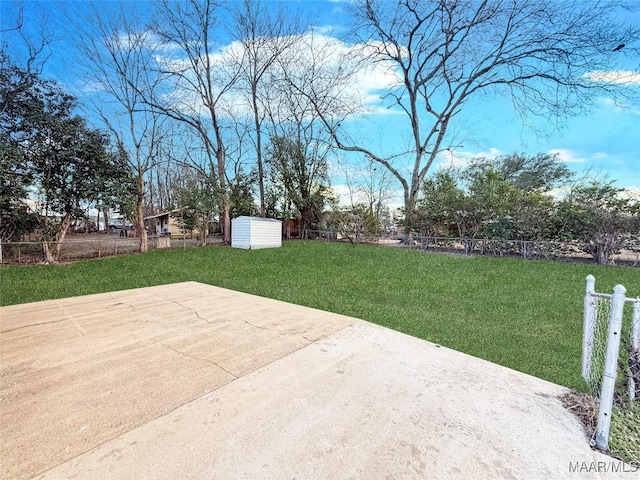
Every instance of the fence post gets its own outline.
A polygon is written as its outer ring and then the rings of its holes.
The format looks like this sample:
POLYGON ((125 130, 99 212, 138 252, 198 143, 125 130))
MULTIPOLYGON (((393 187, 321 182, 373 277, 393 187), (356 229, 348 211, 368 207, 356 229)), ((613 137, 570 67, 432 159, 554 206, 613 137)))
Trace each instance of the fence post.
POLYGON ((582 375, 586 382, 590 382, 590 373, 594 334, 597 304, 597 300, 593 295, 595 292, 595 277, 589 274, 586 278, 586 293, 584 299, 583 343, 582 348, 582 375))
POLYGON ((635 381, 640 379, 640 313, 640 298, 637 298, 633 303, 633 311, 629 358, 629 396, 631 401, 636 401, 636 392, 640 386, 635 381))
POLYGON ((611 301, 611 306, 608 331, 607 347, 601 393, 595 442, 598 449, 608 451, 608 441, 613 403, 613 398, 615 391, 621 334, 622 320, 626 289, 621 285, 615 285, 611 301))

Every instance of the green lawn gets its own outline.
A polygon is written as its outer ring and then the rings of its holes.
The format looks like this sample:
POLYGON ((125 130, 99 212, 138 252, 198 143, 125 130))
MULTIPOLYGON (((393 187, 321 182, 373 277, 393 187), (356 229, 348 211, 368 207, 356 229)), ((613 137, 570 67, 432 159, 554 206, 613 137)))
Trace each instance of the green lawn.
POLYGON ((612 267, 504 258, 470 257, 425 253, 405 249, 308 241, 286 243, 279 249, 249 251, 220 247, 196 248, 183 251, 153 251, 146 254, 85 261, 66 265, 42 266, 3 266, 0 270, 2 293, 0 301, 4 305, 192 280, 357 317, 453 348, 554 382, 579 389, 585 388, 580 376, 583 295, 586 275, 595 274, 597 291, 609 293, 617 282, 626 285, 628 297, 640 295, 640 269, 627 267, 612 267))

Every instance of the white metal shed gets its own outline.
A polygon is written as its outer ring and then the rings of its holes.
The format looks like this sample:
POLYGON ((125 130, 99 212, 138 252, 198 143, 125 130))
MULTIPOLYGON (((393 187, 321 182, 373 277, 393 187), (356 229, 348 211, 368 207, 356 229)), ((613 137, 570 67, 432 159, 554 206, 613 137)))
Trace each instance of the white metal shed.
POLYGON ((231 246, 235 248, 250 249, 281 247, 282 243, 282 230, 281 221, 277 220, 258 217, 241 216, 232 220, 231 231, 231 246))

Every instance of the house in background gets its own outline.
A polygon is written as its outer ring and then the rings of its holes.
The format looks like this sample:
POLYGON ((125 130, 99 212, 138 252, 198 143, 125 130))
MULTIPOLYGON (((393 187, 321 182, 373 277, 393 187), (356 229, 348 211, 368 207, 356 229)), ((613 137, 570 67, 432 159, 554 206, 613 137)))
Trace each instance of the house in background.
POLYGON ((171 235, 180 233, 179 227, 171 216, 172 213, 179 211, 178 210, 168 212, 164 212, 149 216, 144 218, 145 224, 148 228, 148 234, 154 240, 156 248, 170 248, 171 235))
POLYGON ((172 232, 170 228, 170 223, 169 221, 171 212, 165 212, 143 218, 148 228, 148 234, 154 236, 170 236, 172 232))
POLYGON ((301 220, 298 218, 291 219, 283 219, 282 224, 283 229, 282 234, 284 239, 293 239, 300 238, 300 228, 301 220))

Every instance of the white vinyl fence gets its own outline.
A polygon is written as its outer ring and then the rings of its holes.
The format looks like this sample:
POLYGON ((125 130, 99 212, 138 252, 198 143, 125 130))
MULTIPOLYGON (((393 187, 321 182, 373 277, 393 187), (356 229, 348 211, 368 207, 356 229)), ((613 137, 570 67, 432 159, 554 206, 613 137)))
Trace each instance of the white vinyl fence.
POLYGON ((598 420, 595 439, 595 445, 602 450, 608 450, 608 438, 614 399, 622 406, 631 402, 640 400, 640 298, 633 299, 625 297, 626 289, 621 285, 615 285, 612 294, 595 293, 595 278, 590 274, 586 279, 587 284, 584 302, 584 314, 582 360, 582 374, 598 404, 598 420), (625 304, 629 304, 626 310, 631 310, 631 315, 625 315, 625 304), (625 317, 630 317, 630 322, 625 322, 625 317), (621 342, 623 346, 621 353, 621 342))

